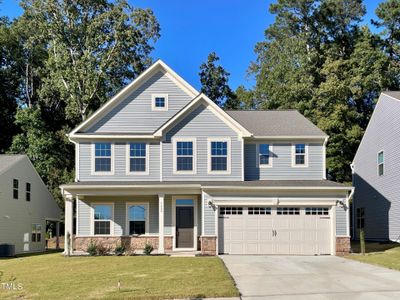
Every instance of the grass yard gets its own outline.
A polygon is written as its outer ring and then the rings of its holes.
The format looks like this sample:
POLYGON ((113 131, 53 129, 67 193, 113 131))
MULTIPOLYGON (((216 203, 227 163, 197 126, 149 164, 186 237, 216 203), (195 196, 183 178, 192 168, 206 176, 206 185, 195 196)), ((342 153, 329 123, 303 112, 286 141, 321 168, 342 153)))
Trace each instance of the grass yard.
POLYGON ((117 257, 113 256, 97 257, 64 257, 59 253, 54 253, 10 259, 0 259, 0 298, 34 299, 152 299, 198 297, 227 297, 238 296, 239 292, 221 260, 217 257, 176 257, 156 256, 152 257, 138 256, 125 256, 117 257), (1 284, 13 280, 16 287, 20 283, 24 289, 11 291, 4 290, 1 284), (121 291, 117 287, 119 279, 121 283, 121 291))
POLYGON ((392 269, 399 270, 400 272, 400 244, 396 243, 366 243, 366 255, 361 255, 360 252, 359 242, 355 242, 354 245, 352 243, 352 249, 354 253, 346 257, 348 258, 362 262, 378 265, 392 269))

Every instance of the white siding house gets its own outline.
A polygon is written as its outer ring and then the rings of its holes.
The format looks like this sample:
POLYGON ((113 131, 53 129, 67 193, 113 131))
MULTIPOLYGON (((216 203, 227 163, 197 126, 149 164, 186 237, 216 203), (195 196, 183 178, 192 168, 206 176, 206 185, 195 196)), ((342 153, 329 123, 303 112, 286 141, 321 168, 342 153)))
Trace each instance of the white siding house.
POLYGON ((50 221, 59 222, 61 211, 57 204, 33 166, 29 159, 26 155, 0 155, 0 244, 8 244, 15 245, 15 254, 31 252, 40 252, 45 250, 46 236, 46 221, 50 221))

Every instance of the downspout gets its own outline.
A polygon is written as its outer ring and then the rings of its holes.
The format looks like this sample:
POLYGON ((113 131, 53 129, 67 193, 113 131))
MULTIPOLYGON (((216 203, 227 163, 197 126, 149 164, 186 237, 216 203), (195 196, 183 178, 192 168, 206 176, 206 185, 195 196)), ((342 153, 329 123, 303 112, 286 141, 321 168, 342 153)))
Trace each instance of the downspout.
MULTIPOLYGON (((356 210, 353 201, 352 212, 352 235, 355 239, 356 235, 356 226, 355 222, 356 220, 355 218, 356 214, 356 210)), ((354 175, 353 177, 355 167, 354 162, 350 164, 350 166, 352 174, 352 183, 353 185, 354 186, 354 175)), ((353 188, 349 195, 348 200, 352 199, 354 194, 355 188, 353 187, 353 188)))
POLYGON ((75 182, 78 182, 79 180, 79 156, 80 154, 79 143, 78 143, 74 141, 70 138, 70 134, 66 134, 66 137, 67 135, 69 141, 75 145, 75 182))

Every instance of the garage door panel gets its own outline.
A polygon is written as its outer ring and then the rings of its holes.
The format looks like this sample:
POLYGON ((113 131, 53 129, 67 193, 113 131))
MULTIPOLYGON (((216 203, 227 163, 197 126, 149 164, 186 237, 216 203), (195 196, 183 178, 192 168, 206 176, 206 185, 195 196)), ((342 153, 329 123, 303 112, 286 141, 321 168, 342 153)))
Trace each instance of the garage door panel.
POLYGON ((248 208, 244 207, 241 215, 220 216, 219 221, 219 249, 221 253, 240 254, 280 254, 303 255, 326 254, 330 253, 332 238, 331 220, 330 215, 326 215, 327 210, 315 209, 297 209, 280 210, 279 215, 276 208, 258 209, 251 209, 252 214, 248 214, 248 208))

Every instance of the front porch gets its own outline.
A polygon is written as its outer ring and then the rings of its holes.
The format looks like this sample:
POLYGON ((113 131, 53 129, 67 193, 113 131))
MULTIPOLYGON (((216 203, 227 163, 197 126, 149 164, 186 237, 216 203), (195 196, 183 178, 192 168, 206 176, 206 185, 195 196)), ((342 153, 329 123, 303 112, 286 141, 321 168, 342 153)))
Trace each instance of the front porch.
POLYGON ((81 191, 80 193, 65 196, 65 245, 69 245, 65 249, 65 254, 70 255, 85 252, 91 243, 102 246, 113 252, 118 245, 123 245, 128 253, 142 253, 147 243, 154 248, 154 254, 177 253, 201 253, 207 255, 216 255, 216 236, 203 236, 203 201, 200 193, 184 194, 161 193, 150 195, 146 193, 133 193, 122 195, 118 192, 108 195, 99 191, 90 195, 81 191), (73 219, 74 209, 76 216, 76 224, 73 226, 73 219), (73 227, 77 228, 73 236, 73 227))

